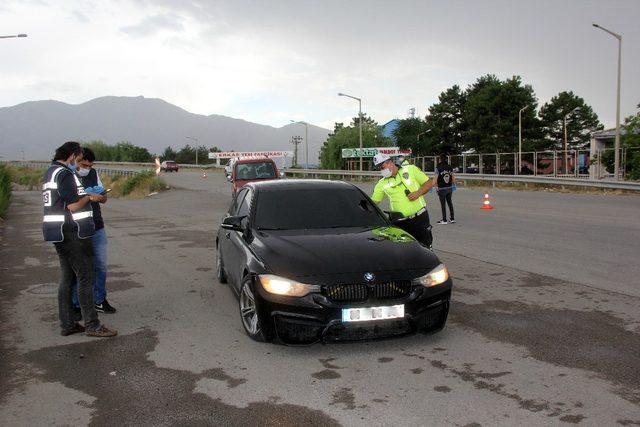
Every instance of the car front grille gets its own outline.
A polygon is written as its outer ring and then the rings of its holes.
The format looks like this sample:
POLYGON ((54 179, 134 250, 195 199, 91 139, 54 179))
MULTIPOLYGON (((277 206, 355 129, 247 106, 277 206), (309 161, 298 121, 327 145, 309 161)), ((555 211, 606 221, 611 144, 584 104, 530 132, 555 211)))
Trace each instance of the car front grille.
POLYGON ((377 299, 391 299, 404 297, 410 294, 412 285, 410 281, 393 281, 375 284, 347 284, 329 285, 324 288, 324 294, 331 300, 335 302, 359 302, 364 301, 371 297, 377 299))

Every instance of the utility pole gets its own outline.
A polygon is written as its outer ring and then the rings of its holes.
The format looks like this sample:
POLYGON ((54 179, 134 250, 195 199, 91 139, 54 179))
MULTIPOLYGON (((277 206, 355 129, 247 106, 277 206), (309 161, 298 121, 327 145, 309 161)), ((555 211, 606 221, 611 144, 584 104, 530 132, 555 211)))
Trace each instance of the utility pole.
POLYGON ((519 175, 522 168, 522 161, 521 157, 522 151, 522 112, 526 110, 529 106, 526 106, 519 110, 519 142, 518 163, 518 167, 515 175, 519 175))
POLYGON ((185 137, 195 142, 195 164, 197 167, 198 163, 198 139, 193 137, 187 136, 185 137))
POLYGON ((300 136, 292 136, 291 141, 290 141, 294 146, 294 154, 293 165, 296 166, 298 165, 298 146, 302 141, 302 137, 300 136))

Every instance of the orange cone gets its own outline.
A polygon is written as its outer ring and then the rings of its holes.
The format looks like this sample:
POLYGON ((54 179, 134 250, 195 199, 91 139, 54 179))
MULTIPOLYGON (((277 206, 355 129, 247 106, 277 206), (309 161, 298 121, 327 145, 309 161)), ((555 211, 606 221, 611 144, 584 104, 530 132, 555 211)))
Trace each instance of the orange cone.
POLYGON ((491 205, 490 199, 488 193, 485 193, 484 196, 483 204, 481 208, 481 209, 486 210, 491 210, 495 208, 491 205))

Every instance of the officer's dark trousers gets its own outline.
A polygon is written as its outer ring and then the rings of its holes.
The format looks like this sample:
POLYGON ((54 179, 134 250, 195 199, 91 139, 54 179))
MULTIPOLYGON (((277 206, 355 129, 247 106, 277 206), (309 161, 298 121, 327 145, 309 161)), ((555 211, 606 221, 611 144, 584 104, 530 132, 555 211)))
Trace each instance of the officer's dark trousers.
POLYGON ((59 257, 61 272, 58 294, 58 304, 61 329, 66 330, 73 328, 74 318, 72 300, 72 286, 76 278, 78 282, 78 293, 80 306, 86 329, 91 330, 98 328, 100 324, 95 310, 93 296, 94 266, 92 242, 90 238, 86 239, 80 239, 75 230, 71 231, 64 230, 64 242, 55 243, 55 247, 59 257))
POLYGON ((431 248, 433 239, 431 231, 431 226, 428 211, 425 210, 425 212, 414 218, 394 222, 395 225, 412 235, 415 239, 425 246, 431 248))
POLYGON ((454 212, 452 201, 452 187, 442 188, 438 190, 438 194, 441 206, 442 214, 442 220, 447 221, 445 201, 449 207, 450 217, 451 221, 455 219, 454 212))

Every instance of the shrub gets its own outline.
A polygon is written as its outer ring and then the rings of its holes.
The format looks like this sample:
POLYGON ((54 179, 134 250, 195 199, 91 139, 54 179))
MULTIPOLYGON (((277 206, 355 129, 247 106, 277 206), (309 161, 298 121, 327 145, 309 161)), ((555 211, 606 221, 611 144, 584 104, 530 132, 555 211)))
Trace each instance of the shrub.
POLYGON ((11 175, 8 169, 5 165, 0 165, 0 218, 4 218, 11 199, 11 175))

